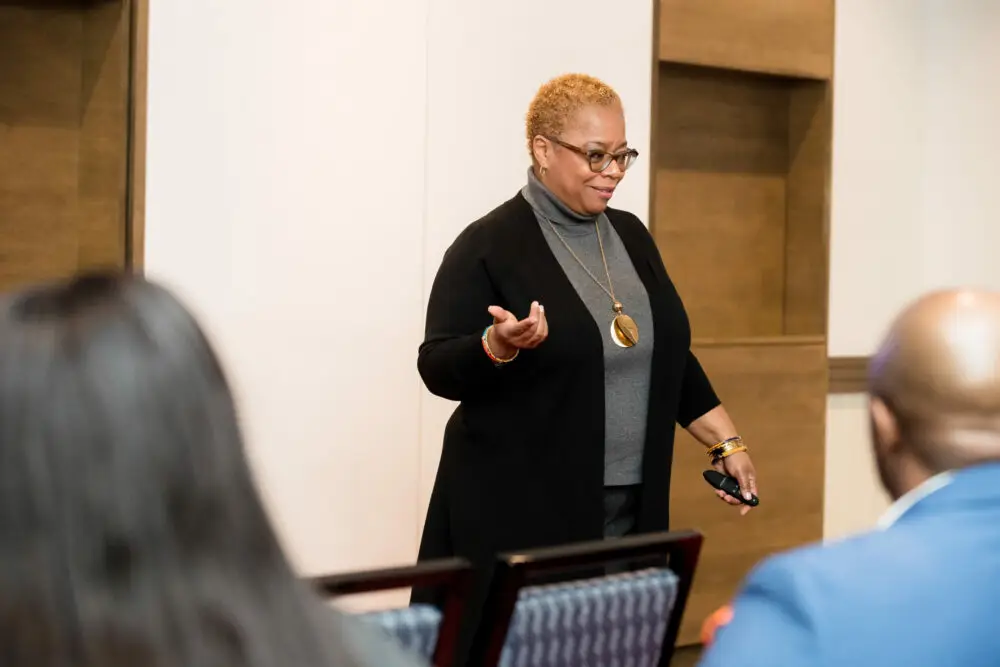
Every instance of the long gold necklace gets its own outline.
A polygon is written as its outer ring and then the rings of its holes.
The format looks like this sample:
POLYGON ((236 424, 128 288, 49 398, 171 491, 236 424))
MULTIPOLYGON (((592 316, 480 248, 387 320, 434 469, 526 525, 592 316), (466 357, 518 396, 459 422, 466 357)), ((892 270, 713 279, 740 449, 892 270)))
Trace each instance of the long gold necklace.
POLYGON ((617 345, 624 348, 629 348, 636 345, 639 340, 638 328, 634 320, 623 312, 623 304, 616 299, 601 236, 598 219, 594 223, 602 260, 608 283, 608 288, 595 276, 577 255, 558 231, 554 223, 546 217, 545 218, 553 232, 570 254, 591 278, 612 300, 612 308, 615 315, 611 323, 610 330, 612 341, 617 345))

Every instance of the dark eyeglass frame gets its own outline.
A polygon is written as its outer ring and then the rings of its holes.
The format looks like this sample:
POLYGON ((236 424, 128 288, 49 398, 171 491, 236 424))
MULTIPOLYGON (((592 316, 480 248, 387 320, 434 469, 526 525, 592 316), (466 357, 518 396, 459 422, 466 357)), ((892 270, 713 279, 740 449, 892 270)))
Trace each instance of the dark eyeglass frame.
POLYGON ((609 167, 612 162, 616 162, 620 171, 624 172, 633 164, 639 155, 639 150, 630 148, 614 153, 593 149, 589 150, 573 145, 554 137, 546 136, 545 138, 562 147, 585 157, 592 172, 601 173, 609 167), (594 160, 600 156, 600 161, 594 160))

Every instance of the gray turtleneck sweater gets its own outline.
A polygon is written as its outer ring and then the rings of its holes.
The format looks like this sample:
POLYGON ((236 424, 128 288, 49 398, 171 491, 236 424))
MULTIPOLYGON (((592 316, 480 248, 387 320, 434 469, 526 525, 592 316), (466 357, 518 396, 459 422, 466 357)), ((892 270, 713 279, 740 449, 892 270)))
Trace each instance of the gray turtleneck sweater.
MULTIPOLYGON (((606 215, 586 216, 571 210, 540 182, 529 168, 528 182, 521 192, 532 207, 551 250, 601 330, 604 345, 605 401, 605 486, 634 485, 642 481, 642 456, 645 442, 653 345, 653 322, 648 296, 625 248, 606 215), (590 272, 607 288, 607 280, 594 223, 600 231, 615 296, 624 306, 623 311, 635 320, 639 331, 639 343, 631 348, 621 348, 612 341, 610 328, 614 315, 611 298, 580 265, 559 238, 561 236, 590 272)), ((546 304, 550 308, 559 306, 546 304)))

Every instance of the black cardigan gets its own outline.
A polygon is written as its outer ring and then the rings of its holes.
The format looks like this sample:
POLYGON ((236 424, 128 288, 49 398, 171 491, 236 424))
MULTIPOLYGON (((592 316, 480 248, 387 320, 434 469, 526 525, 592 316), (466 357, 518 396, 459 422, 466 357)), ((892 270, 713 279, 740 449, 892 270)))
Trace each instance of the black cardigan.
MULTIPOLYGON (((426 320, 426 337, 419 350, 418 370, 431 393, 461 402, 446 427, 442 454, 420 547, 420 560, 459 555, 481 562, 499 552, 602 538, 603 534, 604 428, 604 374, 601 336, 608 335, 608 322, 596 323, 552 253, 528 202, 519 194, 465 229, 446 253, 433 285, 426 320), (550 331, 548 339, 536 349, 523 351, 513 363, 497 368, 481 349, 481 331, 493 321, 486 308, 498 304, 523 319, 535 299, 545 306, 550 331)), ((720 404, 697 359, 690 353, 690 327, 683 305, 665 269, 652 236, 634 214, 608 208, 607 215, 621 239, 649 295, 655 330, 647 430, 637 531, 646 532, 668 529, 671 466, 676 422, 686 425, 720 404)))

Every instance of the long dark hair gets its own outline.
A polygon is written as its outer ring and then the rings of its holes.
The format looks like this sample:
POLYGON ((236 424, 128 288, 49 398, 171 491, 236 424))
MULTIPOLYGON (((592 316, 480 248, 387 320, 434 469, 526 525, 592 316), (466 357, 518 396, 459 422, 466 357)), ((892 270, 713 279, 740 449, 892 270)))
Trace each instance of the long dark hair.
POLYGON ((92 275, 11 295, 0 302, 0 663, 5 667, 182 667, 315 667, 356 663, 338 641, 338 621, 292 572, 272 529, 248 469, 231 393, 215 353, 193 317, 167 290, 134 276, 92 275))

